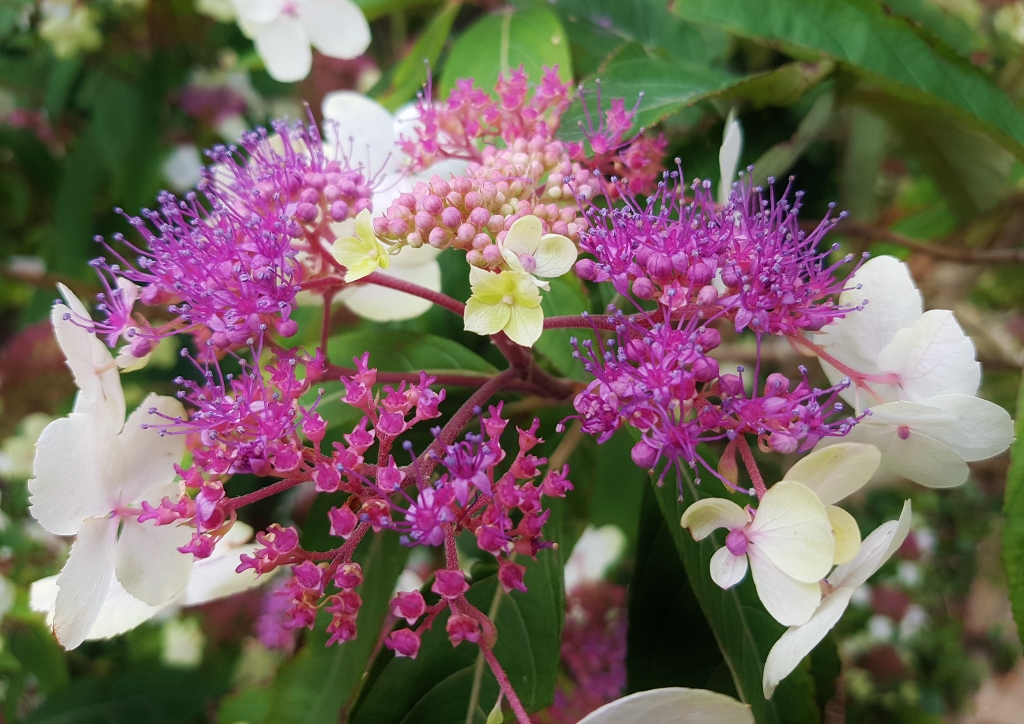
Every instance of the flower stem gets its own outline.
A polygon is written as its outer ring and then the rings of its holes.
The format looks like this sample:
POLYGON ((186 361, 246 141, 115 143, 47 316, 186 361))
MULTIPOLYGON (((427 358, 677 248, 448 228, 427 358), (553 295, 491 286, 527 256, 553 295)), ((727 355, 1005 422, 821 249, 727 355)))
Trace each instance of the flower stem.
POLYGON ((492 650, 487 648, 481 648, 484 657, 498 682, 499 686, 507 699, 516 717, 518 724, 530 724, 529 716, 518 697, 509 680, 492 650))
POLYGON ((392 289, 425 299, 452 312, 460 317, 464 316, 465 304, 441 292, 434 291, 420 285, 391 276, 378 271, 375 271, 354 283, 368 283, 392 289))
POLYGON ((742 434, 737 437, 738 447, 745 465, 753 483, 758 499, 761 499, 767 491, 766 487, 746 438, 742 434))

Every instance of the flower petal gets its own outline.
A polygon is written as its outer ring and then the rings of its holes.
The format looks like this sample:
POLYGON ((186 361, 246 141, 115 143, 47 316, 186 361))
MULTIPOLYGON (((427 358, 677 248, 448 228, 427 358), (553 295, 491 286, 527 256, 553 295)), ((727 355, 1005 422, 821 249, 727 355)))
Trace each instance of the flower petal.
MULTIPOLYGON (((339 298, 348 308, 361 317, 376 321, 395 321, 416 318, 430 309, 432 302, 404 292, 373 284, 360 284, 347 287, 339 294, 339 298)), ((441 291, 441 274, 440 265, 435 261, 419 266, 401 266, 395 263, 385 274, 437 291, 441 291)), ((421 250, 408 248, 394 258, 394 262, 410 252, 421 250)))
POLYGON ((611 702, 595 710, 580 720, 578 724, 754 724, 754 719, 750 707, 726 695, 705 690, 673 687, 638 692, 611 702))
POLYGON ((115 518, 91 518, 83 522, 72 548, 69 558, 57 579, 58 592, 54 608, 53 631, 59 643, 67 650, 74 649, 81 644, 98 618, 114 572, 114 557, 118 524, 115 518))
POLYGON ((860 532, 856 520, 846 511, 834 505, 829 505, 826 510, 830 521, 835 542, 835 549, 833 563, 838 565, 850 561, 857 553, 861 544, 860 532))
POLYGON ((981 373, 973 343, 957 322, 950 310, 931 310, 920 316, 912 327, 897 332, 892 341, 878 354, 878 367, 885 372, 896 373, 899 377, 899 396, 890 400, 922 401, 933 396, 950 393, 975 394, 980 384, 981 373))
MULTIPOLYGON (((847 290, 840 295, 840 304, 844 306, 857 306, 867 301, 864 307, 827 326, 818 334, 814 335, 814 341, 838 360, 864 374, 878 374, 877 359, 882 349, 889 344, 899 330, 912 326, 921 315, 923 308, 922 299, 905 264, 890 256, 880 256, 868 260, 847 281, 847 290)), ((823 362, 823 367, 832 384, 838 383, 845 375, 823 362)))
POLYGON ((1008 412, 998 405, 971 395, 957 394, 935 396, 924 400, 923 404, 944 410, 956 416, 956 425, 928 431, 931 436, 944 443, 955 453, 967 462, 987 459, 1005 451, 1014 440, 1013 421, 1008 412))
POLYGON ((690 530, 694 540, 702 540, 715 530, 724 527, 731 530, 744 528, 749 521, 749 516, 745 510, 730 500, 719 498, 706 498, 695 502, 686 509, 681 518, 681 526, 690 530))
POLYGON ((732 184, 736 177, 736 173, 743 142, 742 128, 739 122, 735 117, 735 107, 730 112, 725 125, 722 144, 719 151, 719 161, 720 179, 717 196, 717 200, 720 205, 725 205, 728 201, 732 184))
POLYGON ((248 569, 240 573, 236 573, 240 554, 253 555, 259 545, 240 546, 225 546, 222 540, 214 553, 207 559, 199 560, 192 564, 192 574, 184 593, 183 604, 187 606, 199 605, 217 599, 227 597, 260 585, 265 582, 267 578, 259 578, 253 569, 248 569), (225 549, 223 554, 217 555, 221 548, 225 549))
POLYGON ((280 15, 284 6, 284 0, 232 0, 237 17, 250 23, 267 23, 272 21, 280 15))
POLYGON ((612 524, 607 524, 597 528, 588 525, 575 544, 564 568, 565 591, 569 592, 579 584, 603 580, 609 569, 617 562, 624 552, 627 544, 625 535, 620 528, 612 524))
POLYGON ((264 64, 269 75, 278 82, 292 82, 301 80, 308 76, 312 66, 312 53, 306 29, 298 19, 289 15, 281 15, 271 22, 247 24, 253 36, 255 47, 264 64))
POLYGON ((544 312, 539 305, 534 307, 523 306, 518 303, 510 306, 509 320, 503 328, 509 338, 514 342, 525 347, 531 347, 539 338, 543 331, 544 312))
POLYGON ((509 305, 501 302, 489 303, 482 301, 474 295, 467 301, 464 316, 464 329, 482 335, 489 336, 502 330, 508 322, 511 314, 509 305))
MULTIPOLYGON (((387 162, 388 168, 397 171, 399 160, 395 151, 396 136, 394 128, 394 120, 390 112, 378 103, 364 95, 353 91, 336 91, 326 95, 322 102, 325 136, 325 148, 332 159, 351 154, 353 163, 362 164, 367 168, 376 170, 387 162)), ((377 210, 383 212, 386 207, 377 210)))
POLYGON ((760 550, 753 546, 749 546, 747 552, 752 575, 758 595, 769 614, 781 624, 789 626, 805 623, 813 614, 821 599, 821 588, 819 582, 808 583, 798 581, 787 575, 760 550))
POLYGON ((556 234, 547 234, 542 237, 535 256, 537 264, 534 274, 541 277, 550 279, 560 277, 568 272, 576 261, 578 254, 577 248, 571 240, 564 236, 556 234))
POLYGON ((712 555, 710 562, 710 574, 713 581, 721 588, 728 589, 740 582, 747 572, 748 562, 745 554, 737 556, 732 554, 724 545, 712 555))
POLYGON ((537 216, 527 215, 516 220, 510 228, 501 244, 503 255, 507 251, 517 256, 524 254, 534 255, 539 247, 543 230, 541 221, 537 216))
POLYGON ((862 443, 842 442, 818 449, 795 463, 782 479, 799 482, 815 492, 824 505, 831 505, 843 499, 865 485, 879 467, 882 454, 874 446, 862 443))
POLYGON ((838 566, 828 578, 828 582, 835 589, 842 587, 856 588, 865 583, 874 573, 878 571, 891 556, 902 544, 909 532, 912 516, 910 501, 906 501, 898 520, 884 523, 864 539, 856 556, 849 562, 838 566))
POLYGON ((814 492, 800 483, 784 480, 771 487, 761 500, 748 532, 749 550, 756 548, 768 558, 786 574, 801 582, 815 584, 827 575, 832 566, 835 544, 830 523, 823 504, 814 492))
POLYGON ((295 7, 299 18, 305 28, 311 43, 316 49, 328 57, 344 59, 356 58, 364 53, 370 44, 371 38, 369 25, 361 9, 349 0, 305 0, 295 7))
POLYGON ((803 624, 789 628, 775 644, 770 651, 766 660, 763 675, 763 692, 766 699, 770 698, 778 684, 796 668, 838 622, 848 605, 855 588, 841 588, 826 596, 808 621, 803 624))
MULTIPOLYGON (((96 621, 89 630, 84 640, 106 639, 123 633, 136 627, 155 616, 168 606, 150 606, 129 595, 118 582, 115 577, 111 577, 110 585, 96 621)), ((56 584, 57 576, 51 576, 32 583, 30 591, 30 605, 32 610, 47 614, 47 625, 52 625, 54 608, 58 591, 56 584)))
POLYGON ((96 415, 96 424, 108 424, 114 432, 119 430, 124 421, 125 405, 119 374, 110 351, 98 337, 77 324, 71 319, 64 319, 65 315, 74 315, 83 320, 92 319, 85 307, 69 288, 58 284, 60 292, 68 302, 68 306, 58 304, 52 309, 51 318, 55 335, 80 391, 75 404, 75 411, 96 415))
POLYGON ((158 606, 168 602, 183 591, 188 583, 192 567, 192 556, 178 551, 178 547, 187 544, 191 537, 188 527, 173 525, 156 526, 151 520, 141 524, 133 519, 126 519, 117 543, 115 568, 118 580, 128 593, 151 606, 158 606))
POLYGON ((73 412, 70 416, 53 421, 44 429, 36 443, 36 453, 33 471, 35 477, 27 482, 31 500, 29 512, 47 531, 59 535, 72 535, 78 533, 83 521, 88 518, 102 518, 110 513, 113 505, 104 486, 105 458, 115 439, 108 429, 96 423, 94 416, 73 412))
POLYGON ((172 397, 155 395, 150 393, 125 422, 124 429, 108 451, 109 461, 105 484, 110 495, 130 504, 138 504, 143 500, 142 495, 153 485, 173 481, 176 474, 174 465, 180 462, 185 453, 187 440, 185 435, 162 434, 158 426, 170 424, 168 418, 186 418, 186 412, 180 401, 172 397))

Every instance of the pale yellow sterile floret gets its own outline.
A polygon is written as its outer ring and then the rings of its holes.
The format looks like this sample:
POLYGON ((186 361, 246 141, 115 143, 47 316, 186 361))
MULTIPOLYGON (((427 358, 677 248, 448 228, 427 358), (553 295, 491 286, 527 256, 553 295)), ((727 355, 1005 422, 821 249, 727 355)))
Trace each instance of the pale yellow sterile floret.
POLYGON ((373 231, 370 212, 364 209, 355 219, 355 236, 348 236, 337 239, 331 247, 331 253, 337 261, 347 268, 344 281, 353 282, 363 278, 380 268, 388 269, 390 265, 389 249, 376 236, 373 231))
POLYGON ((540 295, 532 276, 524 272, 504 271, 496 274, 474 267, 470 271, 472 294, 466 305, 464 320, 465 329, 483 335, 490 335, 504 331, 510 339, 518 344, 529 347, 539 338, 543 330, 543 313, 540 295))

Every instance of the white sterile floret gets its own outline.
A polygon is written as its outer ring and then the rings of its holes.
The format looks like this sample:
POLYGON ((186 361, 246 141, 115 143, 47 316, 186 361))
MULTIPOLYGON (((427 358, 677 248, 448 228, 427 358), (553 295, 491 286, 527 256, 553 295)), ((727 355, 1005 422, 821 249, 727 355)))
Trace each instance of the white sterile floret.
POLYGON ((911 506, 907 500, 898 521, 890 521, 880 526, 865 539, 853 560, 837 567, 827 579, 829 591, 807 622, 789 628, 775 644, 767 657, 763 674, 763 688, 765 697, 770 698, 779 682, 791 673, 837 623, 849 604, 854 592, 879 570, 903 542, 909 532, 911 520, 911 506))
MULTIPOLYGON (((128 593, 115 577, 111 577, 97 617, 84 636, 84 640, 106 639, 124 633, 155 617, 178 607, 195 606, 238 593, 263 583, 252 569, 236 574, 240 554, 253 554, 258 544, 247 543, 254 531, 243 523, 237 521, 221 540, 208 558, 190 561, 188 556, 181 556, 190 562, 191 570, 186 587, 170 600, 158 605, 147 604, 128 593)), ((47 614, 47 624, 53 626, 58 593, 58 576, 49 576, 33 583, 30 590, 30 606, 32 610, 47 614)))
MULTIPOLYGON (((871 258, 849 279, 848 290, 839 297, 842 306, 864 306, 829 325, 812 338, 822 350, 822 366, 833 385, 850 376, 855 383, 840 394, 859 411, 871 411, 842 439, 873 444, 883 453, 878 477, 885 479, 903 477, 930 487, 950 487, 964 483, 968 476, 967 463, 992 457, 1007 449, 1013 439, 1013 423, 1008 413, 993 403, 976 397, 981 375, 973 344, 948 310, 923 311, 923 303, 905 264, 889 256, 871 258)), ((837 437, 821 440, 819 448, 835 443, 837 437)))
POLYGON ((706 690, 672 687, 638 692, 611 702, 599 708, 580 720, 579 724, 751 724, 755 722, 750 706, 726 695, 706 690))
POLYGON ((544 234, 541 220, 537 216, 527 215, 516 220, 508 231, 505 237, 499 244, 503 258, 508 268, 515 272, 525 273, 533 275, 537 285, 546 290, 550 288, 548 282, 542 282, 539 278, 557 278, 567 273, 575 262, 578 254, 575 244, 565 236, 556 234, 544 234))
MULTIPOLYGON (((428 182, 435 174, 445 178, 465 170, 466 162, 445 160, 417 174, 408 172, 409 160, 397 145, 399 133, 409 125, 401 113, 394 115, 374 100, 354 91, 338 91, 327 94, 322 105, 325 135, 325 147, 329 156, 347 156, 353 164, 365 166, 376 179, 373 207, 375 215, 382 215, 401 193, 411 191, 417 182, 428 182)), ((430 309, 432 303, 425 299, 383 286, 370 284, 347 285, 335 298, 359 316, 374 321, 396 321, 418 317, 430 309)), ((379 273, 419 285, 432 291, 441 291, 441 270, 437 258, 441 251, 426 244, 418 248, 406 247, 392 254, 389 269, 378 269, 379 273)), ((332 232, 339 238, 353 235, 353 221, 331 224, 332 232)))
POLYGON ((566 593, 570 592, 579 585, 604 579, 609 569, 616 564, 626 550, 626 537, 622 530, 613 524, 607 524, 597 528, 588 525, 575 544, 564 568, 564 582, 566 593))
POLYGON ((717 194, 717 203, 724 206, 728 201, 736 175, 743 144, 743 137, 742 128, 736 117, 736 112, 734 107, 729 113, 724 127, 722 144, 719 151, 719 161, 720 179, 717 194))
POLYGON ((828 513, 818 495, 804 484, 785 479, 774 485, 763 495, 755 514, 726 499, 709 498, 693 503, 682 516, 681 525, 689 529, 695 540, 701 540, 719 528, 727 528, 729 532, 722 547, 710 559, 711 578, 722 588, 729 588, 741 581, 749 565, 758 595, 768 612, 783 625, 795 625, 805 622, 815 610, 821 597, 819 582, 829 573, 835 556, 835 542, 828 513))
POLYGON ((128 592, 150 605, 161 605, 178 594, 187 585, 191 561, 177 550, 191 538, 186 528, 138 522, 130 506, 178 493, 174 466, 185 452, 185 436, 162 435, 156 427, 170 417, 184 417, 185 410, 177 399, 150 394, 125 422, 125 403, 116 365, 108 349, 93 334, 74 322, 72 312, 88 320, 84 306, 68 289, 61 289, 70 306, 56 305, 51 316, 55 333, 79 389, 72 413, 47 425, 37 442, 33 479, 29 480, 30 513, 47 531, 59 535, 77 535, 68 561, 58 578, 53 629, 58 640, 68 649, 78 646, 97 619, 114 574, 128 592))
POLYGON ((298 81, 308 76, 312 66, 311 45, 324 55, 335 58, 350 59, 361 55, 368 47, 371 39, 369 26, 361 9, 350 0, 232 0, 239 25, 245 35, 253 39, 255 47, 271 77, 282 82, 298 81))

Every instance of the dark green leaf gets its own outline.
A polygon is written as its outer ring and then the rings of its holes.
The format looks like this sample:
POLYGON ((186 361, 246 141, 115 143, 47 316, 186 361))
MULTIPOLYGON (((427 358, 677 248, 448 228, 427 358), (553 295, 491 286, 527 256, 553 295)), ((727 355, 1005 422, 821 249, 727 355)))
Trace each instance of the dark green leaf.
POLYGON ((693 22, 723 29, 740 36, 779 44, 797 54, 822 53, 849 65, 905 100, 943 109, 976 126, 1024 159, 1024 115, 1013 103, 983 72, 957 57, 936 50, 904 19, 887 15, 878 3, 870 0, 782 0, 761 4, 758 12, 751 12, 750 4, 744 0, 677 0, 672 7, 678 15, 693 22))
POLYGON ((833 114, 834 100, 833 94, 829 92, 823 94, 816 100, 807 114, 801 121, 791 139, 773 146, 754 162, 753 180, 756 185, 765 185, 768 178, 781 178, 787 172, 825 128, 833 114))
POLYGON ((459 78, 472 78, 478 87, 489 91, 495 87, 499 73, 507 75, 522 65, 533 82, 539 81, 544 66, 558 66, 560 77, 564 80, 572 79, 572 66, 568 41, 558 17, 548 7, 539 6, 520 11, 510 9, 483 17, 467 30, 453 45, 440 80, 441 96, 447 95, 459 78))
POLYGON ((20 663, 24 670, 34 675, 39 683, 40 690, 45 694, 49 694, 68 685, 68 671, 63 652, 48 629, 41 625, 22 624, 11 627, 5 641, 6 648, 20 663))
MULTIPOLYGON (((465 721, 478 649, 465 643, 453 649, 445 631, 448 614, 443 612, 423 636, 417 659, 397 658, 389 651, 379 653, 349 719, 352 724, 389 724, 401 722, 431 724, 465 721)), ((525 561, 527 593, 502 594, 496 621, 498 639, 494 652, 527 710, 536 711, 551 704, 559 660, 560 637, 564 614, 564 598, 561 561, 557 551, 547 550, 540 553, 536 562, 525 561)), ((491 575, 473 583, 466 598, 485 613, 491 609, 498 581, 491 575)), ((498 687, 492 675, 485 670, 475 720, 482 723, 496 700, 498 687)), ((557 538, 558 515, 554 513, 545 528, 547 535, 557 538)))
POLYGON ((397 372, 416 372, 422 370, 434 373, 448 371, 464 374, 480 373, 488 375, 496 372, 495 368, 479 356, 453 341, 429 334, 391 330, 367 330, 339 334, 330 338, 328 345, 329 358, 337 364, 351 368, 353 358, 361 356, 365 352, 370 352, 370 365, 381 370, 397 372))
POLYGON ((852 218, 864 221, 873 221, 877 216, 878 202, 877 181, 886 152, 887 125, 880 116, 864 107, 854 106, 849 108, 846 117, 847 129, 845 154, 840 172, 840 180, 842 195, 842 208, 846 209, 852 218))
MULTIPOLYGON (((534 349, 549 360, 560 373, 578 380, 588 379, 581 362, 573 358, 573 348, 570 341, 573 337, 583 338, 593 336, 587 329, 552 329, 544 332, 541 337, 534 345, 534 349)), ((570 273, 559 278, 550 280, 550 290, 542 292, 542 307, 545 317, 568 315, 579 315, 588 309, 588 301, 575 274, 570 273)))
POLYGON ((354 558, 363 567, 364 581, 359 590, 363 603, 358 616, 358 635, 355 640, 329 647, 325 646, 328 637, 325 629, 330 614, 321 614, 317 626, 301 652, 283 668, 276 682, 267 719, 268 724, 333 724, 338 721, 341 709, 350 698, 365 670, 376 645, 395 583, 405 564, 410 549, 399 545, 397 532, 375 533, 359 547, 354 558))
POLYGON ((413 7, 430 4, 432 0, 353 0, 362 10, 367 19, 371 21, 391 13, 400 12, 413 7))

